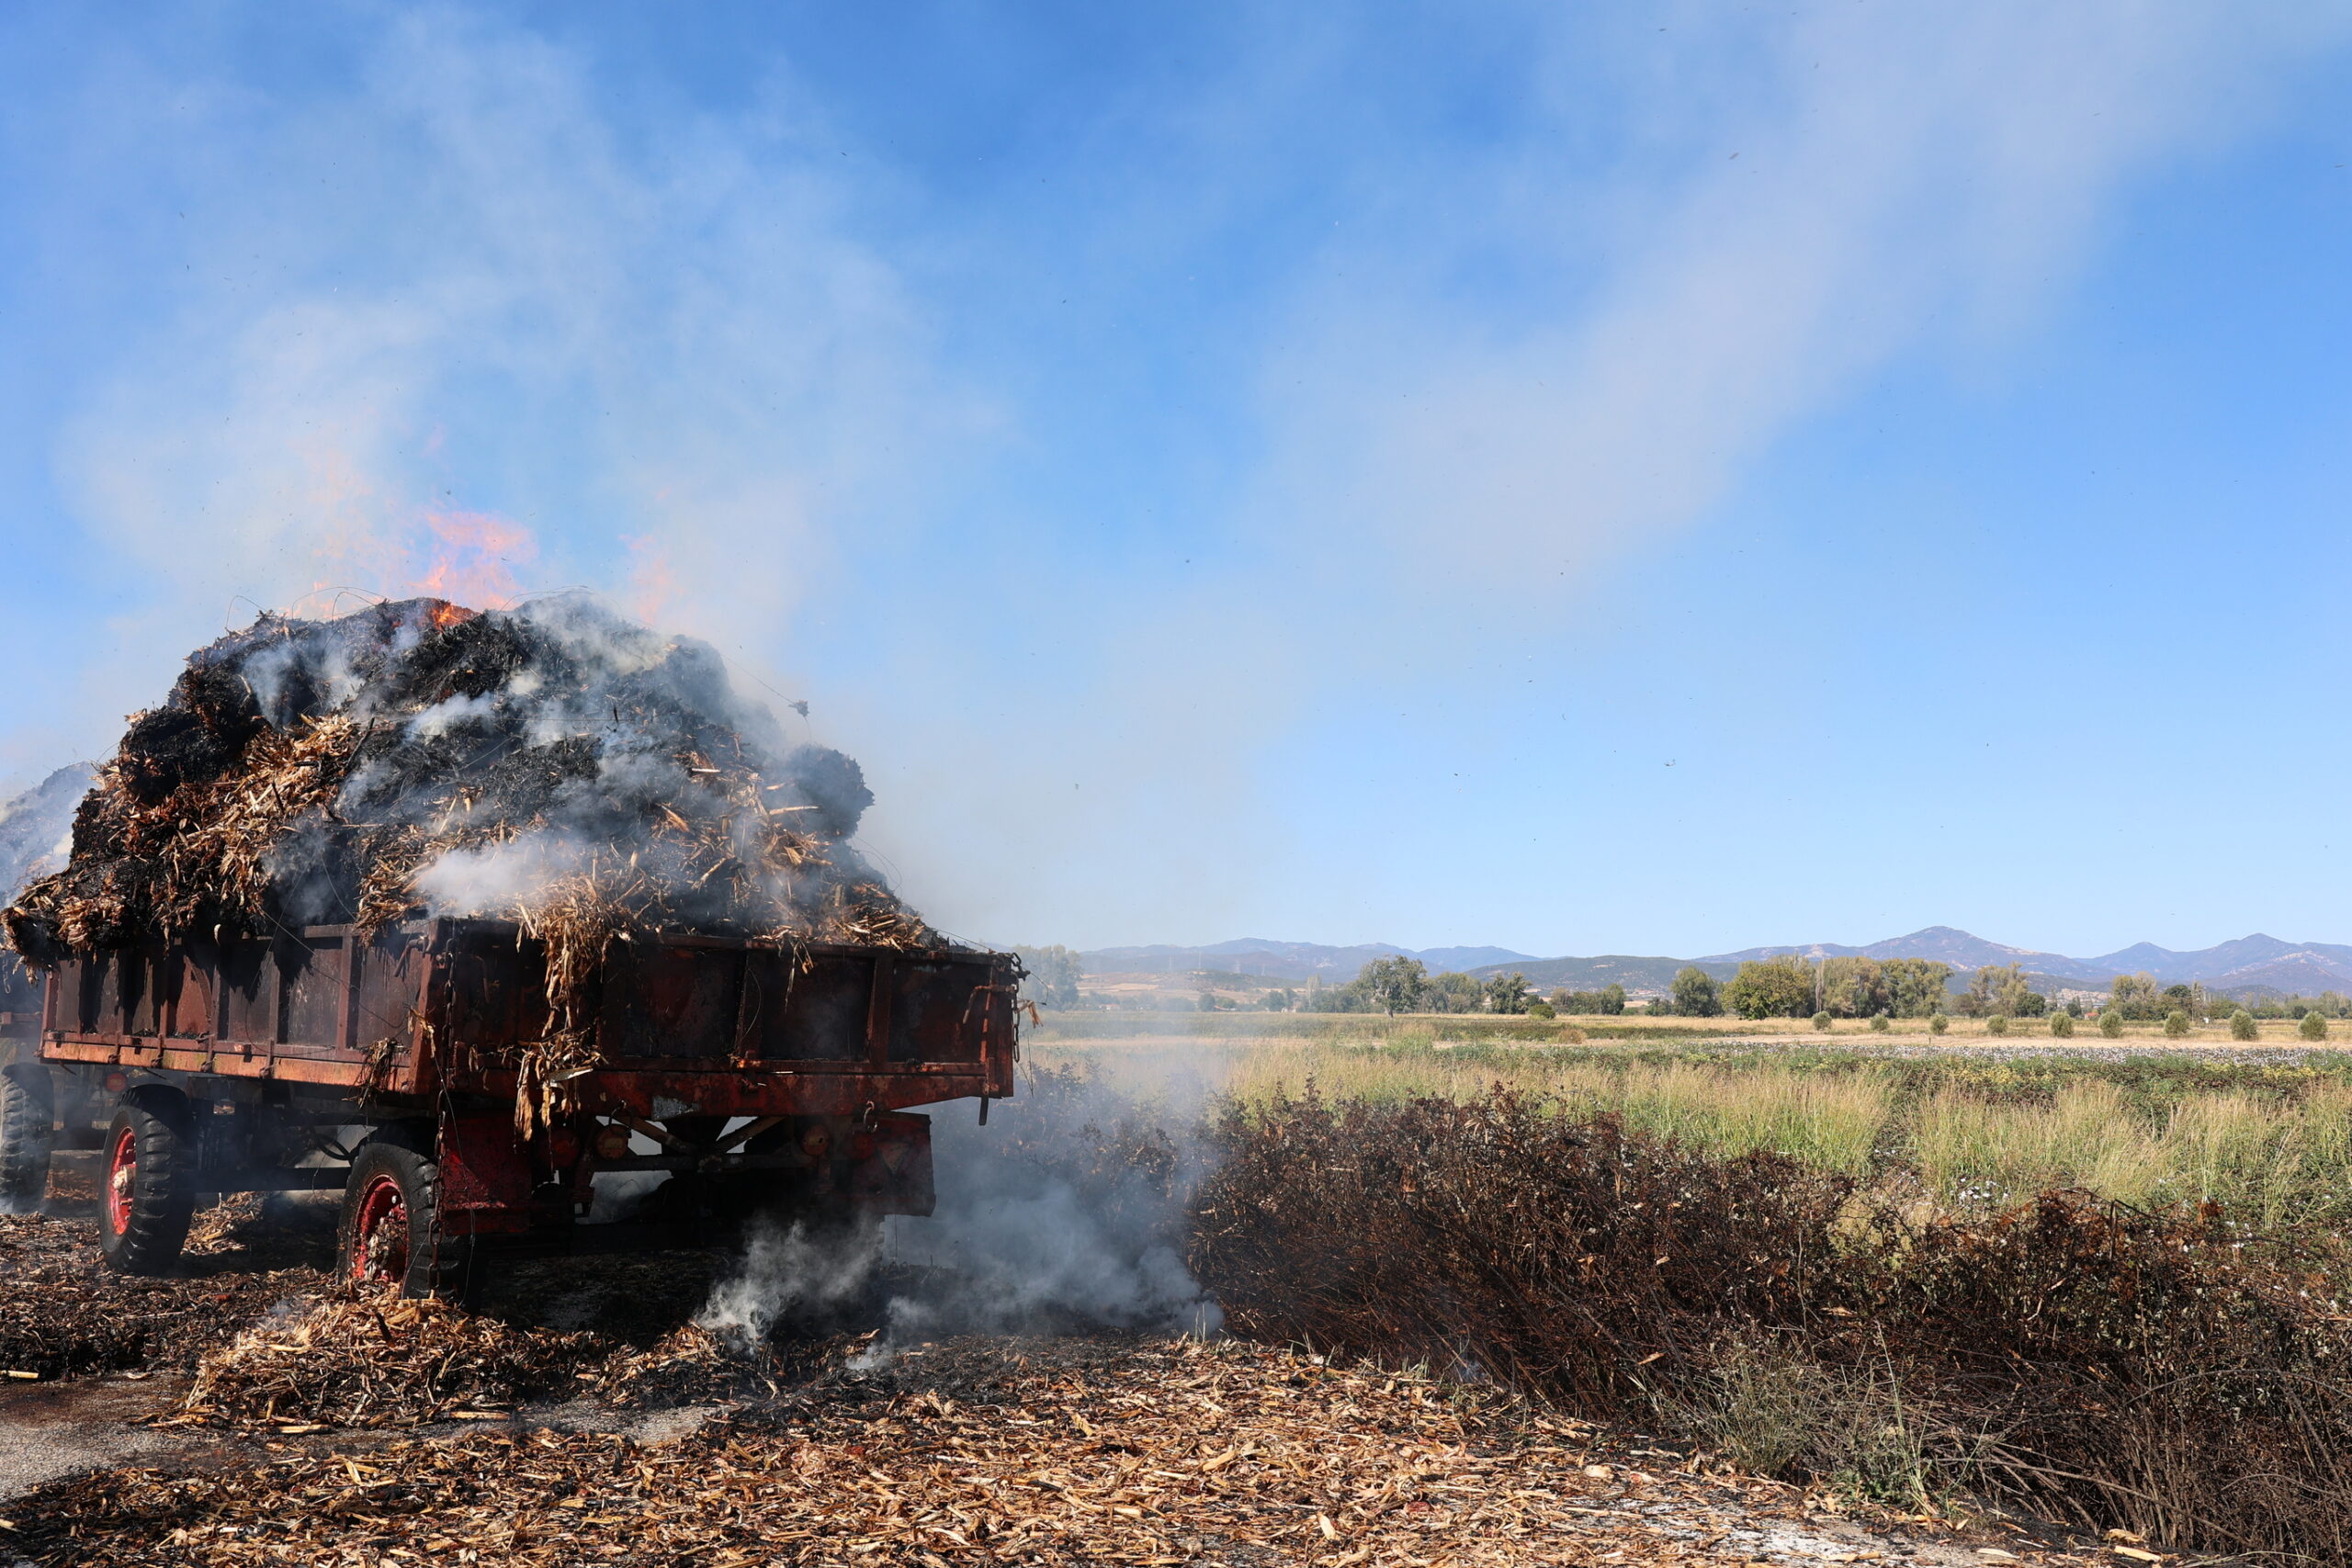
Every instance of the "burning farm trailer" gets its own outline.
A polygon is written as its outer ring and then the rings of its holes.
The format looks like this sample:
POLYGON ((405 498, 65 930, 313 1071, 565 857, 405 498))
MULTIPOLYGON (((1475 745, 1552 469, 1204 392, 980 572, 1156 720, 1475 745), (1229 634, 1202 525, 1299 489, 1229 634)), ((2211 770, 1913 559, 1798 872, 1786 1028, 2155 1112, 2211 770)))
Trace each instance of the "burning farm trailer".
POLYGON ((509 923, 435 920, 379 930, 319 926, 263 942, 177 944, 68 956, 51 971, 40 1051, 46 1081, 16 1073, 17 1092, 78 1089, 74 1098, 114 1108, 102 1146, 101 1240, 110 1261, 131 1272, 160 1272, 175 1261, 197 1193, 344 1189, 343 1260, 353 1275, 433 1292, 458 1286, 482 1255, 684 1247, 717 1239, 754 1213, 777 1212, 819 1222, 932 1211, 929 1122, 904 1107, 1012 1093, 1016 977, 1011 958, 987 953, 663 936, 616 944, 596 988, 605 1046, 593 1063, 533 1071, 526 1047, 548 1035, 543 948, 509 923), (670 1174, 641 1222, 587 1224, 595 1176, 616 1171, 670 1174))
POLYGON ((165 707, 141 715, 78 809, 66 867, 32 884, 6 913, 11 942, 45 976, 36 1054, 17 1043, 0 1078, 0 1201, 38 1201, 58 1135, 101 1149, 100 1233, 107 1261, 133 1273, 171 1268, 200 1194, 341 1188, 343 1263, 353 1276, 435 1293, 461 1287, 490 1255, 703 1245, 763 1212, 827 1223, 932 1208, 929 1122, 908 1107, 1012 1093, 1018 961, 946 942, 899 902, 846 841, 869 798, 854 761, 820 747, 786 748, 767 711, 736 698, 711 653, 567 599, 505 614, 413 600, 322 623, 266 619, 196 654, 165 707), (591 1223, 599 1175, 657 1179, 633 1222, 591 1223))

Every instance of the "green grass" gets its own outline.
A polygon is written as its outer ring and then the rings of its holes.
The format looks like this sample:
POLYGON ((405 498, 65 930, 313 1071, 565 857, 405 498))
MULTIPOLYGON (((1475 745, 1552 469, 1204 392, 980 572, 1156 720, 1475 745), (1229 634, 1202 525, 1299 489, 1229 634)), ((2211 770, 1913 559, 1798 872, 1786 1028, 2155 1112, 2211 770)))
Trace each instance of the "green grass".
POLYGON ((1769 1149, 1867 1182, 1909 1186, 1941 1204, 1968 1207, 2007 1203, 2049 1188, 2077 1187, 2139 1206, 2219 1201, 2233 1216, 2265 1229, 2352 1225, 2352 1064, 2303 1066, 2148 1055, 2109 1061, 2071 1055, 1995 1061, 1956 1055, 1886 1060, 1829 1046, 1759 1051, 1729 1040, 1530 1046, 1491 1029, 1464 1041, 1429 1020, 1355 1021, 1384 1025, 1379 1035, 1203 1039, 1185 1042, 1032 1043, 1032 1058, 1085 1063, 1130 1088, 1160 1077, 1175 1052, 1200 1088, 1255 1103, 1313 1088, 1325 1098, 1391 1103, 1421 1096, 1470 1100, 1499 1085, 1576 1113, 1605 1110, 1636 1130, 1719 1155, 1769 1149))

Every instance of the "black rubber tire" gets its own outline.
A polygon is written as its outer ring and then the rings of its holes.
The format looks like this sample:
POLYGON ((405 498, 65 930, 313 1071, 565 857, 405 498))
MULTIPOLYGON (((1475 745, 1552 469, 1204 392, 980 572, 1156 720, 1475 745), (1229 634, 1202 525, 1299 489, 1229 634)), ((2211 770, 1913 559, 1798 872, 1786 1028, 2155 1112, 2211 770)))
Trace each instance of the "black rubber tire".
POLYGON ((192 1177, 197 1150, 186 1102, 158 1094, 124 1102, 114 1117, 101 1151, 98 1230, 103 1260, 117 1271, 141 1276, 165 1276, 176 1267, 194 1209, 192 1177), (126 1191, 117 1200, 114 1179, 116 1152, 125 1137, 130 1138, 134 1163, 126 1191))
POLYGON ((39 1208, 46 1196, 53 1141, 54 1099, 48 1065, 35 1061, 12 1063, 0 1070, 0 1213, 28 1213, 39 1208))
POLYGON ((404 1296, 463 1300, 477 1285, 471 1239, 444 1235, 439 1221, 440 1174, 437 1163, 426 1150, 431 1134, 414 1129, 387 1128, 371 1136, 355 1154, 345 1189, 336 1251, 338 1271, 346 1282, 366 1283, 369 1275, 363 1269, 361 1224, 371 1193, 390 1183, 406 1214, 405 1267, 375 1282, 395 1285, 404 1296))

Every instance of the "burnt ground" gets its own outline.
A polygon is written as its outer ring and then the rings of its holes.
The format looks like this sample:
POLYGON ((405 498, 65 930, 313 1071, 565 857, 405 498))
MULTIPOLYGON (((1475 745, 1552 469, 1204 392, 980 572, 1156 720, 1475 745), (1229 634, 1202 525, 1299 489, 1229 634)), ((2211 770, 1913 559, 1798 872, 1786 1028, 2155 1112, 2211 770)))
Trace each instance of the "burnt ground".
POLYGON ((1726 1474, 1647 1441, 1512 1404, 1491 1389, 1367 1366, 1340 1367, 1294 1348, 1108 1333, 885 1343, 879 1292, 757 1351, 722 1353, 689 1325, 725 1259, 706 1256, 572 1261, 516 1271, 472 1314, 335 1300, 325 1288, 331 1211, 322 1205, 246 1206, 203 1216, 185 1279, 133 1282, 96 1269, 92 1224, 67 1200, 57 1215, 0 1218, 0 1366, 40 1374, 0 1384, 0 1564, 417 1564, 643 1565, 1089 1563, 1385 1564, 1904 1562, 1928 1564, 2133 1561, 2109 1544, 2042 1540, 2012 1522, 1842 1516, 1816 1492, 1726 1474), (312 1421, 291 1404, 252 1402, 272 1378, 311 1389, 330 1371, 373 1397, 338 1404, 360 1424, 312 1421), (190 1391, 237 1380, 246 1394, 189 1413, 190 1391), (427 1360, 439 1378, 426 1395, 386 1374, 427 1360))

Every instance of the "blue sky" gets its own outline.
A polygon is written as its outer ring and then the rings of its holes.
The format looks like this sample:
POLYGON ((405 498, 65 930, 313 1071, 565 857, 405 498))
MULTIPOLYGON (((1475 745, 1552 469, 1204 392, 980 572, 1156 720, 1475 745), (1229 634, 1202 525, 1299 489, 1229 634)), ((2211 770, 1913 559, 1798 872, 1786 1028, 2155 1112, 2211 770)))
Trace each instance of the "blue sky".
POLYGON ((2345 635, 2352 329, 2352 7, 1843 4, 1727 6, 1047 5, 13 7, 0 26, 0 496, 19 678, 0 687, 0 773, 16 783, 105 748, 189 649, 263 605, 311 607, 443 579, 475 595, 588 585, 712 642, 865 763, 880 796, 866 838, 922 908, 975 938, 1088 944, 1238 936, 1686 954, 1789 941, 1865 942, 1936 921, 2074 953, 2272 934, 2352 941, 2345 635))

